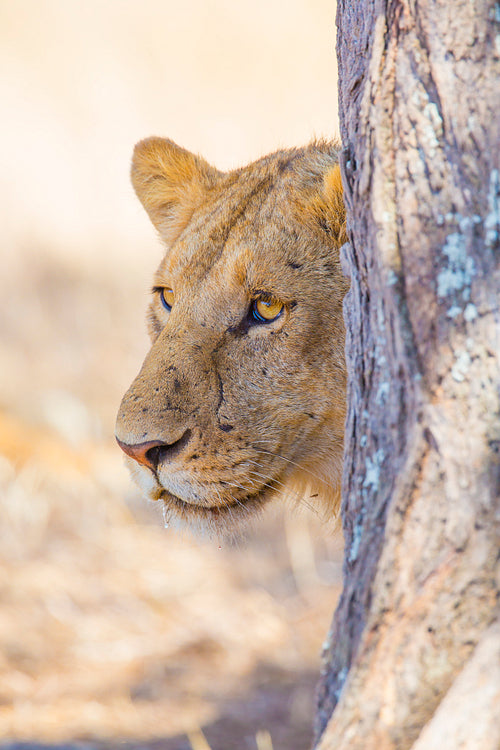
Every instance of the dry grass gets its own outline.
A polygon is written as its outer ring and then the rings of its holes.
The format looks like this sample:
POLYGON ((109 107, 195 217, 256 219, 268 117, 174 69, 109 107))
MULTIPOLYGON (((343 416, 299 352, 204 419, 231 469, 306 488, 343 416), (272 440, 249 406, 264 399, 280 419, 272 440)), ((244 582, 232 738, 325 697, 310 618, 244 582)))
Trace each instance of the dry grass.
MULTIPOLYGON (((0 184, 4 249, 0 279, 0 598, 0 737, 4 742, 60 743, 84 740, 94 746, 202 750, 204 740, 214 750, 293 750, 307 747, 321 644, 330 621, 339 585, 339 540, 325 538, 312 516, 284 518, 270 510, 238 545, 229 546, 183 538, 163 528, 159 514, 134 493, 112 437, 115 410, 147 347, 142 318, 150 276, 160 252, 128 187, 127 164, 133 141, 154 131, 171 135, 187 132, 185 143, 224 163, 242 161, 250 155, 230 150, 239 141, 249 150, 280 144, 263 142, 296 112, 305 61, 289 46, 310 15, 326 9, 299 2, 290 9, 289 25, 282 28, 278 6, 255 3, 241 6, 253 21, 238 20, 229 47, 220 32, 218 50, 238 57, 230 77, 223 78, 224 60, 210 58, 207 37, 235 5, 217 3, 213 20, 207 19, 202 2, 189 4, 207 54, 187 62, 189 16, 168 24, 173 5, 157 2, 108 4, 21 1, 0 3, 0 91, 7 115, 1 119, 3 168, 0 184), (272 54, 278 54, 275 84, 266 89, 270 67, 246 71, 256 91, 262 85, 262 107, 275 106, 271 121, 254 100, 252 123, 245 122, 245 99, 234 98, 234 138, 227 138, 231 95, 210 111, 208 98, 215 96, 214 75, 228 91, 245 89, 243 60, 272 54), (171 117, 183 109, 175 94, 188 84, 184 123, 171 117), (160 90, 169 80, 169 104, 155 110, 160 90), (196 95, 207 116, 192 120, 196 95), (181 75, 167 54, 184 55, 181 75), (296 73, 289 101, 283 86, 296 73), (279 50, 272 30, 281 28, 279 50)), ((279 136, 284 143, 300 139, 308 127, 307 105, 312 111, 327 85, 320 75, 314 88, 302 96, 302 119, 279 136)), ((325 24, 314 16, 314 29, 325 24)))

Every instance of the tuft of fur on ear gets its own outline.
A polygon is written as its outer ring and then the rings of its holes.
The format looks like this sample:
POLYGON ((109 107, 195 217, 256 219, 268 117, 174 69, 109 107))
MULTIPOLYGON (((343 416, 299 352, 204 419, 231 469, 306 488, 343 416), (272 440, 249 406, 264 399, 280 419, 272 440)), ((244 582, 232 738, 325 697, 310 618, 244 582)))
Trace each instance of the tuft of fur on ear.
POLYGON ((343 198, 343 191, 340 168, 337 163, 325 173, 323 179, 323 189, 310 201, 310 209, 326 232, 337 240, 339 246, 347 242, 345 208, 343 198))
POLYGON ((335 145, 323 142, 312 144, 304 162, 300 167, 301 185, 296 201, 296 207, 299 218, 311 228, 325 232, 335 243, 339 247, 347 241, 345 209, 343 198, 343 191, 340 168, 337 159, 337 149, 335 145))
POLYGON ((207 191, 214 185, 221 173, 200 157, 182 148, 169 139, 157 137, 151 137, 137 143, 134 150, 131 171, 131 178, 134 190, 164 242, 169 246, 175 241, 190 220, 196 207, 201 204, 207 191))

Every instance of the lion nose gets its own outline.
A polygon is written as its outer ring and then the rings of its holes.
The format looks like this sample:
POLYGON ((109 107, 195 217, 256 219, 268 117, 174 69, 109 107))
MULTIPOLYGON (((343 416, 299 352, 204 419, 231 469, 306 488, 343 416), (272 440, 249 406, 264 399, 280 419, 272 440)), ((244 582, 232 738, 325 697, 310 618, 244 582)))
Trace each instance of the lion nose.
POLYGON ((143 443, 131 445, 127 444, 116 438, 116 440, 121 449, 129 456, 139 463, 148 467, 154 471, 156 471, 159 460, 160 449, 166 445, 161 441, 148 441, 143 443))
POLYGON ((116 437, 116 440, 121 449, 129 456, 139 463, 146 466, 156 473, 160 461, 174 457, 189 441, 191 430, 187 429, 181 438, 170 444, 163 441, 149 441, 137 444, 126 444, 116 437))

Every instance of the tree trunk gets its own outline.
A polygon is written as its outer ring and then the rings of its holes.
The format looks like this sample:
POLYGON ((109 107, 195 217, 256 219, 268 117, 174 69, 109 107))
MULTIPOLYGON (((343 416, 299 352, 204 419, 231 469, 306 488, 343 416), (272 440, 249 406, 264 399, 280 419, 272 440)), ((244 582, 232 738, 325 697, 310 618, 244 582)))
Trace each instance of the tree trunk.
POLYGON ((325 670, 320 688, 316 730, 317 750, 453 749, 492 750, 500 748, 500 497, 500 7, 491 0, 339 0, 337 13, 341 133, 344 145, 343 174, 351 242, 344 247, 344 263, 352 285, 345 303, 349 380, 342 509, 345 540, 344 589, 325 649, 325 670))

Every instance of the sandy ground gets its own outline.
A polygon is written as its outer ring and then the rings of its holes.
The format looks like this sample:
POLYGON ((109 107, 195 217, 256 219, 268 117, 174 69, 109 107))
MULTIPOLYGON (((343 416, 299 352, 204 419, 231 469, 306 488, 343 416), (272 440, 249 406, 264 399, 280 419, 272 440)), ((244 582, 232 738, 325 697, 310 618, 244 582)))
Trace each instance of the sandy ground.
POLYGON ((0 281, 0 748, 138 748, 192 750, 211 750, 303 750, 308 747, 321 648, 340 588, 340 540, 325 533, 312 513, 282 515, 278 501, 236 545, 195 540, 164 528, 159 511, 136 495, 113 440, 114 417, 121 396, 139 366, 148 344, 143 319, 150 278, 162 251, 128 185, 128 163, 134 141, 152 133, 170 135, 225 169, 276 147, 335 132, 335 84, 333 66, 334 8, 324 0, 290 2, 285 17, 282 4, 263 2, 163 2, 43 0, 1 0, 0 5, 0 160, 0 214, 2 266, 0 281))

